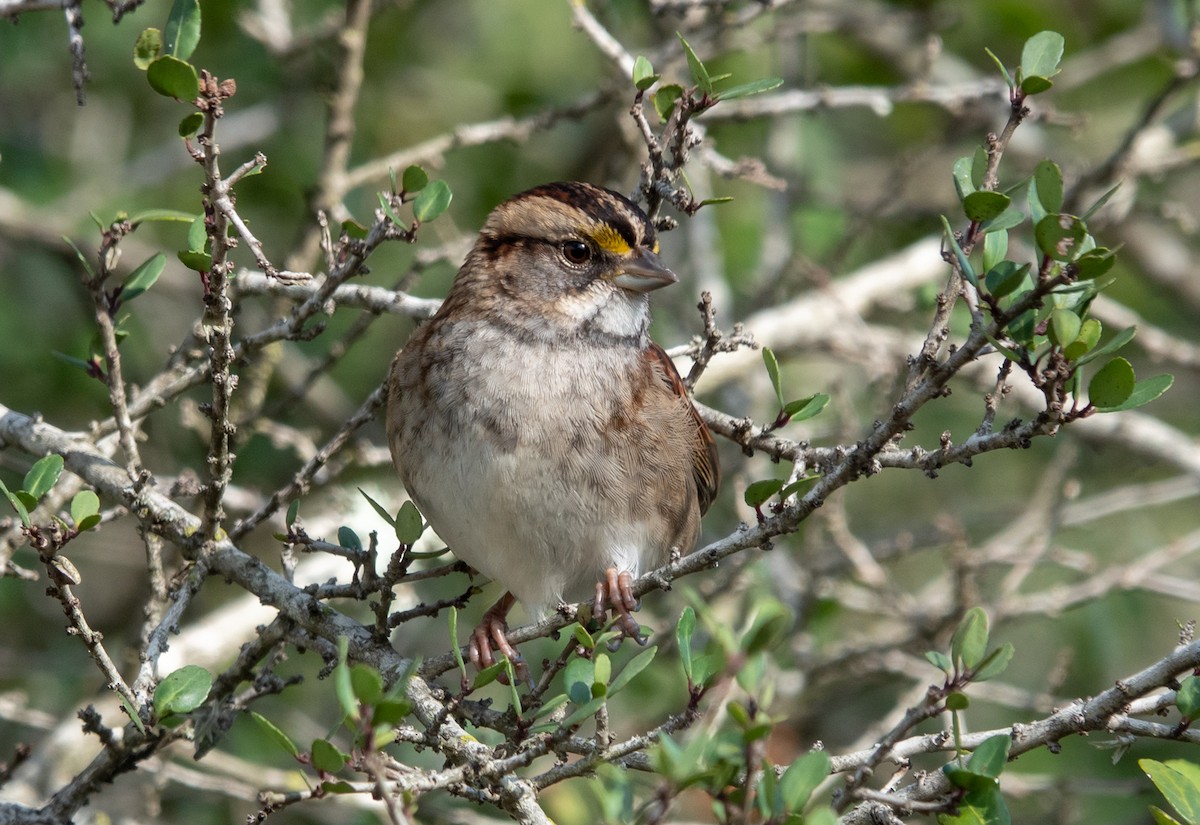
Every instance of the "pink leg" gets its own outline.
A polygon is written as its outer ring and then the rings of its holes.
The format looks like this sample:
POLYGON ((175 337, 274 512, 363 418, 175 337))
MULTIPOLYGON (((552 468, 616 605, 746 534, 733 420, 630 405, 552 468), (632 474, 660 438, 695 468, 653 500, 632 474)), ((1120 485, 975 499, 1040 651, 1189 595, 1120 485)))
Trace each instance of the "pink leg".
POLYGON ((608 568, 603 579, 597 582, 593 604, 593 614, 598 619, 604 615, 610 607, 623 634, 634 639, 640 644, 645 644, 646 640, 641 634, 640 626, 631 614, 638 609, 638 603, 632 592, 632 575, 626 571, 619 572, 614 568, 608 568))
POLYGON ((507 592, 483 616, 479 626, 474 629, 468 647, 468 657, 472 664, 479 670, 495 664, 494 650, 513 663, 518 679, 527 680, 527 669, 520 655, 507 639, 507 629, 506 616, 516 600, 513 594, 507 592))

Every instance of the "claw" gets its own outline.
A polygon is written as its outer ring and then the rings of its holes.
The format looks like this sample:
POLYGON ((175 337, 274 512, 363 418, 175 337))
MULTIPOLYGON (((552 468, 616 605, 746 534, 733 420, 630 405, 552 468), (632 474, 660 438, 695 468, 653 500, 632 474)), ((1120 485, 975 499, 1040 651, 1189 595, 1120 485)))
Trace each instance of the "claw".
POLYGON ((633 576, 627 571, 618 572, 615 568, 607 568, 603 579, 597 582, 593 603, 593 614, 598 618, 604 615, 610 607, 623 637, 633 638, 640 645, 646 645, 649 636, 643 635, 639 625, 631 614, 640 607, 632 592, 633 576))
MULTIPOLYGON (((507 639, 507 614, 515 602, 513 594, 506 592, 497 603, 486 611, 479 625, 473 630, 468 647, 468 657, 474 667, 479 670, 492 666, 496 661, 495 652, 499 653, 513 663, 515 674, 520 681, 530 682, 528 669, 522 657, 507 639)), ((502 673, 498 679, 503 683, 508 684, 507 675, 502 673)))

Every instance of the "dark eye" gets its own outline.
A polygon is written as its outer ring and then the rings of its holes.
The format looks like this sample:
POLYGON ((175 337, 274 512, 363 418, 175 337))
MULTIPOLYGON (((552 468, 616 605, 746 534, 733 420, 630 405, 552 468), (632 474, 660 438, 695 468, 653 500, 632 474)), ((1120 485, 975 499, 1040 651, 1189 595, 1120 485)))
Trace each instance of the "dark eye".
POLYGON ((582 265, 587 263, 592 257, 592 251, 590 246, 582 241, 573 240, 564 242, 561 247, 561 251, 564 258, 568 263, 575 265, 582 265))

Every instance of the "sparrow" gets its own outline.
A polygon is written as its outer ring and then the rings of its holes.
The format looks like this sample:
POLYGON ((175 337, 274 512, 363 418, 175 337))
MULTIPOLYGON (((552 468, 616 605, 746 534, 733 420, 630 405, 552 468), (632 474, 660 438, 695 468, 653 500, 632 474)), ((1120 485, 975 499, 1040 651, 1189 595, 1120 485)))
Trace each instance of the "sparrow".
POLYGON ((621 632, 644 643, 632 612, 638 608, 631 584, 640 574, 694 549, 701 519, 716 495, 720 475, 715 444, 666 351, 649 339, 649 293, 679 280, 661 261, 655 228, 636 204, 612 190, 577 181, 545 184, 514 196, 491 212, 437 314, 418 328, 390 365, 386 437, 400 480, 432 528, 458 558, 507 589, 471 635, 467 654, 477 668, 494 664, 496 651, 523 668, 519 655, 507 638, 507 613, 517 600, 538 621, 559 605, 591 599, 594 616, 601 620, 610 608, 621 632))

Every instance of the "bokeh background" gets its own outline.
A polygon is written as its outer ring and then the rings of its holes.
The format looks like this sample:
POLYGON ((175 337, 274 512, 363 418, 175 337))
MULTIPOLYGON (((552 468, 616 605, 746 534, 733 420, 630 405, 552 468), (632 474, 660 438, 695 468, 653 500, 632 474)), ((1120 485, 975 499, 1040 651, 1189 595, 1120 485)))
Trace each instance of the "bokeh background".
MULTIPOLYGON (((685 344, 703 328, 694 307, 701 288, 713 292, 720 326, 786 313, 793 300, 844 299, 837 285, 869 264, 911 274, 904 286, 880 290, 849 313, 794 317, 805 345, 779 347, 791 394, 831 393, 828 411, 783 433, 819 444, 854 443, 887 408, 947 274, 936 253, 941 214, 959 215, 950 169, 1008 116, 989 49, 1012 67, 1029 35, 1052 28, 1067 38, 1063 71, 1018 132, 1001 167, 1002 186, 1018 185, 1041 158, 1054 158, 1088 203, 1119 179, 1122 187, 1091 226, 1106 246, 1121 246, 1107 329, 1138 319, 1141 332, 1127 354, 1141 377, 1171 371, 1174 389, 1135 416, 1153 421, 1159 441, 1112 420, 926 476, 890 470, 851 485, 797 533, 647 600, 646 623, 666 632, 689 600, 736 628, 767 600, 784 604, 793 620, 772 656, 772 758, 786 762, 819 740, 835 752, 868 746, 937 675, 919 656, 944 641, 963 606, 983 603, 995 617, 994 636, 1018 651, 1003 680, 980 689, 966 720, 976 730, 1042 717, 1067 699, 1096 692, 1165 654, 1197 610, 1198 374, 1200 363, 1200 285, 1196 278, 1198 154, 1194 4, 1181 0, 689 2, 614 0, 587 7, 630 53, 647 55, 666 79, 688 78, 675 33, 682 30, 716 73, 785 79, 777 94, 719 105, 700 119, 707 138, 687 172, 695 193, 735 200, 706 208, 663 238, 664 253, 683 283, 656 296, 656 339, 668 346, 685 344), (884 582, 864 580, 853 547, 877 558, 884 582), (756 109, 765 99, 785 101, 777 113, 756 109)), ((343 202, 349 213, 368 223, 391 156, 398 168, 417 161, 455 192, 450 212, 425 228, 416 246, 386 245, 372 257, 366 283, 441 297, 467 244, 491 207, 513 193, 551 179, 587 179, 632 192, 644 150, 628 116, 633 86, 574 20, 572 3, 541 0, 378 3, 370 28, 350 166, 365 173, 343 202)), ((100 221, 154 207, 198 212, 200 172, 175 132, 186 108, 151 91, 131 58, 139 31, 165 22, 171 4, 149 0, 114 25, 102 3, 85 3, 86 105, 77 105, 62 12, 0 8, 0 403, 77 430, 108 414, 105 387, 54 353, 85 358, 94 327, 79 264, 63 237, 94 255, 100 221)), ((238 187, 238 208, 279 264, 313 222, 308 199, 319 170, 341 8, 336 2, 204 2, 202 40, 192 62, 238 84, 219 131, 226 171, 262 151, 269 166, 238 187)), ((301 398, 288 395, 355 324, 360 313, 340 309, 314 341, 280 346, 263 422, 244 428, 233 482, 247 509, 289 478, 305 454, 270 426, 273 420, 321 442, 377 385, 412 321, 388 315, 369 326, 301 398)), ((17 742, 44 743, 104 687, 78 641, 61 633, 61 611, 36 582, 0 577, 0 762, 17 742)), ((1004 782, 1017 821, 1143 823, 1156 796, 1135 758, 1197 757, 1189 746, 1140 741, 1119 762, 1098 735, 1021 758, 1004 782)), ((155 799, 124 778, 87 810, 85 820, 227 822, 256 810, 245 788, 296 784, 288 758, 240 722, 211 761, 157 772, 155 799), (218 778, 202 794, 197 773, 218 778)), ((123 245, 126 270, 160 249, 172 256, 162 280, 132 308, 123 352, 129 381, 145 382, 188 334, 200 308, 201 284, 170 254, 184 246, 184 224, 144 225, 123 245)), ((77 556, 88 615, 117 653, 135 650, 146 583, 137 533, 120 524, 89 538, 77 556)), ((401 501, 375 424, 358 445, 358 459, 303 502, 314 533, 350 523, 362 535, 377 524, 355 487, 393 504, 401 501)), ((207 439, 195 410, 204 390, 147 421, 146 464, 168 481, 202 465, 207 439)), ((301 740, 325 733, 337 709, 314 656, 296 655, 287 667, 307 681, 259 709, 301 740)), ((775 415, 759 357, 742 352, 699 382, 703 402, 762 423, 775 415)), ((979 425, 987 377, 924 410, 907 442, 933 449, 945 430, 960 442, 979 425)), ((745 483, 787 471, 723 443, 726 486, 705 527, 711 539, 754 517, 740 501, 745 483)), ((631 730, 678 705, 683 677, 665 652, 628 694, 619 723, 631 730)), ((598 822, 599 798, 625 779, 568 782, 548 793, 547 807, 559 823, 598 822)), ((371 806, 328 803, 279 813, 280 821, 371 822, 380 816, 371 806)), ((433 620, 400 632, 395 644, 429 656, 447 649, 446 622, 433 620)), ((479 822, 489 814, 435 795, 422 802, 422 822, 479 822)), ((187 618, 196 627, 246 595, 212 581, 187 618)), ((270 298, 244 303, 237 321, 255 330, 280 311, 270 298)), ((246 548, 277 564, 276 524, 251 536, 246 548)), ((0 452, 0 477, 14 485, 28 466, 27 456, 0 452)), ((703 804, 684 798, 678 821, 707 821, 703 804)), ((458 581, 429 585, 422 598, 457 593, 458 581)), ((1031 415, 1016 392, 1000 418, 1031 415)), ((234 654, 209 637, 210 653, 213 668, 234 654)), ((13 561, 36 569, 36 557, 26 548, 13 561)), ((632 778, 640 795, 654 788, 652 777, 632 778)))

